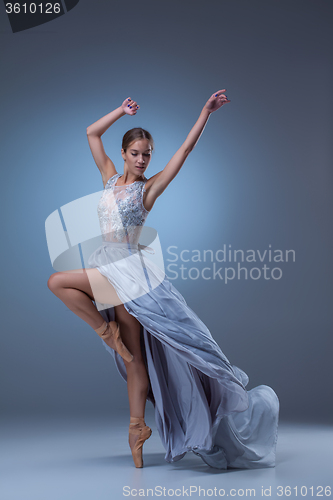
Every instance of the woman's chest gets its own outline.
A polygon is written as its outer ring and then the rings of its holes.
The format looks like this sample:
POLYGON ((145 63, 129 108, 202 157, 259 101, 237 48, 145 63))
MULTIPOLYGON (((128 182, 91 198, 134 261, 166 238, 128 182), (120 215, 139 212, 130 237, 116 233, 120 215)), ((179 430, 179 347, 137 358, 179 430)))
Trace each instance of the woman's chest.
POLYGON ((127 190, 106 189, 103 193, 98 205, 97 210, 99 217, 104 219, 107 218, 111 218, 115 220, 119 219, 123 224, 139 225, 143 224, 148 213, 144 207, 142 195, 138 190, 127 190))

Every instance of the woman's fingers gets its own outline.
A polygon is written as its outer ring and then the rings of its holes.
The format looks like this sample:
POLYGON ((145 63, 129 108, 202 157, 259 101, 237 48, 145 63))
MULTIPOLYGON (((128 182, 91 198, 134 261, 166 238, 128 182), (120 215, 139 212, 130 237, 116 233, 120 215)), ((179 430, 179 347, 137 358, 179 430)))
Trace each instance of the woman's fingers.
POLYGON ((141 107, 139 106, 138 106, 136 101, 132 100, 129 96, 129 98, 127 98, 127 102, 128 114, 132 114, 130 115, 136 114, 137 110, 141 107))
POLYGON ((208 111, 213 112, 215 111, 221 107, 226 103, 231 102, 228 98, 224 93, 227 89, 222 89, 217 91, 210 97, 205 106, 208 111))
POLYGON ((222 92, 224 92, 227 90, 225 89, 218 91, 217 92, 213 94, 213 99, 215 99, 219 102, 218 103, 222 105, 227 102, 231 102, 230 101, 227 96, 222 92))
POLYGON ((130 105, 130 108, 132 112, 132 114, 136 114, 138 107, 137 103, 135 102, 137 101, 133 101, 130 105))
POLYGON ((212 97, 217 97, 222 95, 220 94, 223 94, 226 90, 227 89, 224 89, 220 90, 214 93, 212 97))
POLYGON ((223 93, 227 90, 226 89, 222 89, 218 91, 217 91, 213 94, 212 95, 209 100, 211 103, 215 103, 214 102, 219 105, 221 105, 228 101, 228 99, 226 95, 223 93))

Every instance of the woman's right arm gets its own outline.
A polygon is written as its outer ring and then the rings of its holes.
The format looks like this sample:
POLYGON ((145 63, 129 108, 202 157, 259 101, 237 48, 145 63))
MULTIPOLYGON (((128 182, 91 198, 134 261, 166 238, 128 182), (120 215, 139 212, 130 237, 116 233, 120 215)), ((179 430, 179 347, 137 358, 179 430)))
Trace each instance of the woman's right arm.
POLYGON ((87 136, 90 148, 95 162, 101 173, 104 187, 109 179, 117 173, 116 169, 110 158, 106 155, 101 138, 104 133, 113 123, 126 114, 132 115, 136 114, 137 110, 140 107, 130 98, 126 98, 122 105, 100 119, 91 125, 87 127, 87 136))

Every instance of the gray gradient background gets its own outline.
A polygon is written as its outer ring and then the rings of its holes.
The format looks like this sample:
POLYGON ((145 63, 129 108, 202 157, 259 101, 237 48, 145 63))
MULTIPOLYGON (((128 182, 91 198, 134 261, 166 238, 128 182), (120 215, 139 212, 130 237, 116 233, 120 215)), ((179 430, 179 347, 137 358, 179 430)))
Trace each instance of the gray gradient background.
POLYGON ((86 127, 119 105, 129 95, 142 106, 136 117, 123 117, 102 137, 106 151, 122 173, 121 137, 130 127, 141 126, 152 132, 156 147, 147 176, 160 171, 182 143, 212 92, 225 87, 231 102, 211 116, 201 139, 180 172, 156 204, 146 223, 158 231, 166 260, 168 246, 175 245, 180 249, 222 249, 224 244, 241 249, 295 249, 297 262, 282 263, 283 277, 279 280, 234 280, 226 285, 219 280, 172 280, 174 284, 208 327, 231 362, 246 371, 250 378, 248 389, 260 384, 270 385, 280 397, 282 421, 326 422, 331 419, 332 297, 331 221, 332 207, 332 3, 328 1, 214 1, 122 2, 81 0, 71 12, 53 22, 13 35, 1 4, 1 143, 2 282, 1 415, 111 415, 128 406, 126 386, 117 371, 113 361, 92 329, 63 305, 47 288, 48 276, 53 272, 46 245, 44 223, 49 214, 67 203, 103 188, 101 177, 90 152, 86 136, 86 127))

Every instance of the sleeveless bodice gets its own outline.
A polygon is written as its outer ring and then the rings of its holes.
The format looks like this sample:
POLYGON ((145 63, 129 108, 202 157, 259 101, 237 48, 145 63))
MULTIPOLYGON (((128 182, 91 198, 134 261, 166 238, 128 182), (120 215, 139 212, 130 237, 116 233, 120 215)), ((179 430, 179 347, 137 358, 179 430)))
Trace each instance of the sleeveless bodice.
POLYGON ((134 245, 138 244, 141 231, 144 224, 149 213, 143 206, 143 196, 146 179, 142 181, 136 181, 130 185, 118 186, 115 185, 121 174, 116 174, 108 180, 102 195, 99 201, 97 209, 101 231, 104 241, 109 241, 117 243, 129 243, 134 245))

